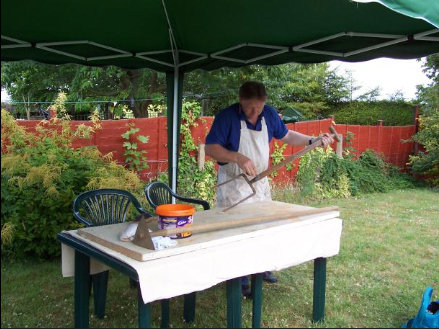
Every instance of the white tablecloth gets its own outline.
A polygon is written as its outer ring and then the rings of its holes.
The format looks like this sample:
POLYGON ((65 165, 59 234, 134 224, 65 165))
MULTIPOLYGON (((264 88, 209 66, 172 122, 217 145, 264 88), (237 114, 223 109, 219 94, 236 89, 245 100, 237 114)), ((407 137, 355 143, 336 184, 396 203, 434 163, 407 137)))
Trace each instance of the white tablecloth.
MULTIPOLYGON (((335 216, 321 215, 308 216, 306 220, 268 228, 242 234, 234 241, 228 241, 188 252, 143 262, 131 258, 78 235, 76 230, 65 232, 128 264, 137 271, 143 300, 145 303, 203 290, 230 279, 266 271, 280 270, 322 257, 326 258, 339 254, 342 228, 342 220, 334 217, 340 215, 336 212, 335 216)), ((67 246, 63 245, 62 252, 62 266, 63 276, 74 276, 74 250, 67 246)), ((98 262, 91 261, 91 272, 96 273, 107 268, 98 262)))

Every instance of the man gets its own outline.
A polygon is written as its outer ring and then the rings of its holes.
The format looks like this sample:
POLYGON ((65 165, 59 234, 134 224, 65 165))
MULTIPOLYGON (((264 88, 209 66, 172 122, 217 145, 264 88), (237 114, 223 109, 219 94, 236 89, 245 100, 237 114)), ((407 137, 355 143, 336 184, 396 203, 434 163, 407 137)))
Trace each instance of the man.
MULTIPOLYGON (((216 116, 210 131, 206 139, 206 146, 205 150, 207 155, 218 161, 220 166, 218 172, 218 184, 245 172, 249 176, 255 176, 269 167, 269 144, 273 137, 292 146, 310 145, 315 139, 311 136, 305 135, 288 129, 281 119, 275 108, 266 105, 267 95, 266 88, 262 83, 254 81, 247 81, 239 89, 239 102, 220 111, 216 116)), ((217 206, 223 208, 234 204, 252 193, 250 186, 244 179, 240 178, 218 187, 217 194, 217 206)), ((267 176, 253 185, 256 190, 256 195, 243 203, 249 203, 267 200, 271 200, 271 193, 267 176)), ((244 296, 249 297, 251 292, 247 276, 243 278, 243 287, 242 292, 244 296)), ((276 283, 278 279, 269 272, 265 272, 263 277, 266 282, 276 283)), ((325 146, 334 141, 328 134, 323 134, 321 138, 325 146)))

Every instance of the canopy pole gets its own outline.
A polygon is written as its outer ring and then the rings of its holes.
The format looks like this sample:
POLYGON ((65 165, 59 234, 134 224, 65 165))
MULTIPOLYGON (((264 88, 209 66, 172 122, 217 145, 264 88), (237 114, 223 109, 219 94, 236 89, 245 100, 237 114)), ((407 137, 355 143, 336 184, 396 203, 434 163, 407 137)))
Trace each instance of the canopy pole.
MULTIPOLYGON (((172 108, 172 121, 170 125, 170 120, 171 116, 167 113, 168 121, 168 163, 169 185, 175 194, 177 191, 178 158, 179 154, 179 139, 182 104, 182 92, 183 78, 184 74, 179 69, 180 64, 179 57, 179 53, 176 41, 173 32, 172 27, 166 7, 165 0, 162 0, 163 9, 167 19, 169 36, 174 65, 173 79, 172 108), (170 132, 170 127, 172 127, 172 131, 170 132)), ((171 84, 170 78, 167 73, 167 80, 168 98, 171 94, 169 87, 171 84)), ((169 97, 168 99, 168 111, 171 107, 169 97)), ((172 197, 172 203, 176 202, 175 197, 172 197)))
MULTIPOLYGON (((182 106, 182 91, 184 75, 177 67, 173 72, 166 72, 167 98, 167 109, 168 107, 167 121, 168 131, 167 129, 168 141, 168 179, 169 185, 174 192, 176 192, 177 188, 178 163, 179 153, 179 141, 182 106)), ((176 202, 173 198, 172 203, 176 202)))
MULTIPOLYGON (((173 109, 173 114, 172 137, 172 172, 171 179, 172 177, 171 186, 172 190, 176 193, 177 189, 178 157, 179 154, 178 149, 179 142, 178 144, 178 130, 179 125, 177 124, 179 115, 178 103, 179 95, 178 96, 179 84, 179 75, 178 68, 179 67, 175 66, 174 71, 174 86, 173 109)), ((175 203, 175 197, 172 198, 172 203, 175 203)))

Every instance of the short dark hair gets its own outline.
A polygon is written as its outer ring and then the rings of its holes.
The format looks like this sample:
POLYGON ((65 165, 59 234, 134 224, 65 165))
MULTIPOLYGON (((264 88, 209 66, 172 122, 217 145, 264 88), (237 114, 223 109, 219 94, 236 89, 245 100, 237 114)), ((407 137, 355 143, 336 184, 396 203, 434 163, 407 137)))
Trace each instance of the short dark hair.
POLYGON ((244 83, 243 83, 239 89, 239 97, 242 99, 257 99, 266 101, 267 95, 266 89, 264 84, 256 81, 248 81, 244 83))

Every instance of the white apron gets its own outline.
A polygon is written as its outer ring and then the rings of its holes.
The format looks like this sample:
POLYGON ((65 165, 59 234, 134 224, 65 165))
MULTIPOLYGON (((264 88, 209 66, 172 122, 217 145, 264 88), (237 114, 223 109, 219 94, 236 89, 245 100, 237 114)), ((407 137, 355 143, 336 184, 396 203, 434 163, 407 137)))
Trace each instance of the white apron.
MULTIPOLYGON (((268 132, 264 117, 261 119, 262 131, 249 130, 245 121, 241 120, 240 142, 238 152, 248 157, 255 163, 258 173, 260 173, 268 168, 269 160, 269 153, 268 132)), ((221 208, 228 207, 238 202, 253 193, 248 183, 241 177, 217 188, 217 206, 221 208)), ((256 190, 256 195, 242 203, 251 203, 261 201, 271 200, 271 193, 267 177, 253 184, 256 190)), ((243 173, 236 163, 229 163, 219 167, 218 174, 218 184, 232 178, 237 175, 243 173)), ((254 177, 247 177, 250 179, 254 177)))

